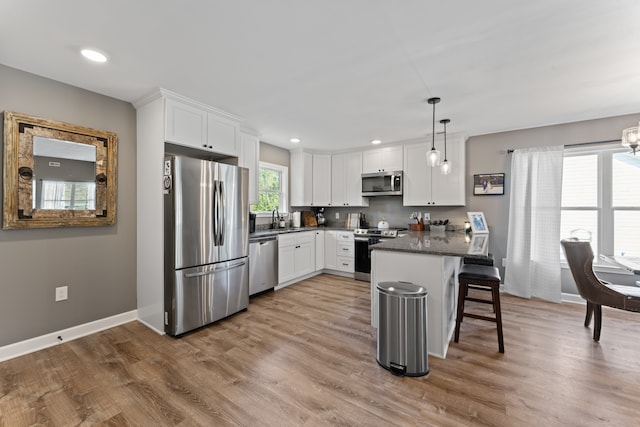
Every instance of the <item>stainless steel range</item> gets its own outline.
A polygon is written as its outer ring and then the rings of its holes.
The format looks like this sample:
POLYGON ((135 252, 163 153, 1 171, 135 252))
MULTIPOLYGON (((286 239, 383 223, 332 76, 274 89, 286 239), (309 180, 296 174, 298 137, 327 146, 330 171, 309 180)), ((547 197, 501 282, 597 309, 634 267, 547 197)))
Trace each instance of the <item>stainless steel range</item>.
POLYGON ((362 281, 370 281, 371 261, 371 250, 370 246, 385 240, 396 238, 399 232, 406 229, 391 228, 389 229, 369 228, 371 229, 357 229, 354 231, 355 251, 355 268, 354 279, 362 281))

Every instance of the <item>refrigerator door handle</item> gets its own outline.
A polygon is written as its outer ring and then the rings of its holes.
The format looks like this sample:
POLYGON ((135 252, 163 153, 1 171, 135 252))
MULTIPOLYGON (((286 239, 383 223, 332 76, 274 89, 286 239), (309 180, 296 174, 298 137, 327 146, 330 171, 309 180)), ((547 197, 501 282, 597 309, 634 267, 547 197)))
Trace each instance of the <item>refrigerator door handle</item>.
POLYGON ((224 266, 214 267, 213 269, 203 272, 192 273, 188 273, 183 276, 186 278, 191 278, 209 275, 217 273, 223 271, 228 270, 242 266, 246 264, 246 261, 239 261, 239 262, 232 264, 224 266))
POLYGON ((213 228, 214 236, 213 246, 220 246, 220 194, 219 181, 215 180, 213 184, 214 191, 214 195, 213 199, 214 203, 213 216, 214 226, 213 228))
POLYGON ((219 235, 219 246, 223 246, 225 243, 225 228, 226 204, 225 195, 224 182, 219 180, 219 202, 220 200, 219 207, 220 205, 219 212, 219 222, 220 226, 219 235))

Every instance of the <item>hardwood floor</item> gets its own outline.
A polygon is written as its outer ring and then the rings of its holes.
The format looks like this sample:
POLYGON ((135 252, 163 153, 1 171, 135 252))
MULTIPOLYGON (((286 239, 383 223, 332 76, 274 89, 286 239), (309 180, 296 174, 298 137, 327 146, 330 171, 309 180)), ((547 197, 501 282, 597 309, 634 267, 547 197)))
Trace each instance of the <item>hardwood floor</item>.
POLYGON ((137 321, 0 364, 0 426, 44 425, 244 425, 248 426, 383 425, 429 425, 440 426, 485 425, 525 426, 538 425, 637 425, 640 402, 640 316, 605 308, 601 344, 591 341, 592 330, 583 326, 584 306, 525 300, 506 295, 502 296, 505 354, 499 354, 494 324, 467 318, 463 321, 459 344, 451 344, 447 359, 429 358, 430 375, 410 379, 393 376, 376 363, 376 336, 369 324, 369 285, 337 276, 322 275, 284 289, 252 299, 249 310, 177 339, 160 336, 137 321))

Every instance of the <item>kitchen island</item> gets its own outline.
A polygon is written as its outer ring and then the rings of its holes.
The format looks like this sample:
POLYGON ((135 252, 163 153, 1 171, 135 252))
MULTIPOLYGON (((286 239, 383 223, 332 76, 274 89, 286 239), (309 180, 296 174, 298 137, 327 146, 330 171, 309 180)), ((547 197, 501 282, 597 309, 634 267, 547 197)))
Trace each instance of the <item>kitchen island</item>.
POLYGON ((488 235, 467 236, 462 232, 442 232, 414 231, 372 246, 371 261, 371 320, 373 327, 378 328, 378 297, 376 287, 378 283, 388 281, 405 281, 420 285, 427 289, 428 333, 428 351, 430 355, 445 358, 449 343, 455 327, 457 292, 457 277, 461 262, 464 256, 487 260, 488 235))

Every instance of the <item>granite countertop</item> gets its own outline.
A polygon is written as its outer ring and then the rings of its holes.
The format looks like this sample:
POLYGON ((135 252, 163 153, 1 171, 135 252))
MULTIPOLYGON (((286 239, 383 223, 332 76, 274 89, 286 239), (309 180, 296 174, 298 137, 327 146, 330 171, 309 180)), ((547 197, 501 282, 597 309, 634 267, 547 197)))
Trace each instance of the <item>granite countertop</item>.
POLYGON ((432 255, 455 256, 463 257, 464 256, 481 259, 487 259, 488 249, 488 234, 471 236, 467 236, 464 232, 444 231, 446 232, 426 231, 402 231, 396 239, 388 239, 372 246, 371 249, 432 255))

